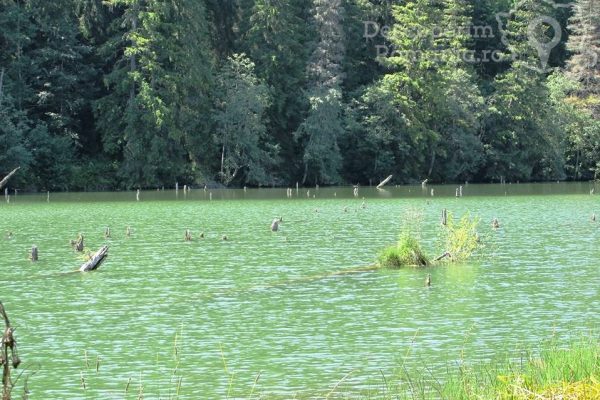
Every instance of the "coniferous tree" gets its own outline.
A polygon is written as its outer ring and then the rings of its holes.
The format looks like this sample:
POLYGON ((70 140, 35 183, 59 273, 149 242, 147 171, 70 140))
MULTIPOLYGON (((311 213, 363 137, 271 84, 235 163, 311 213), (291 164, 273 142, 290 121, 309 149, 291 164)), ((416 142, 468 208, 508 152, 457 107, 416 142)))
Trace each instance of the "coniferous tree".
POLYGON ((308 94, 310 106, 307 116, 295 133, 295 137, 303 144, 303 164, 304 168, 302 184, 308 180, 312 183, 337 183, 341 180, 339 174, 342 162, 338 141, 344 132, 343 119, 342 86, 344 77, 343 66, 346 48, 343 26, 344 10, 341 0, 314 0, 314 17, 318 39, 317 45, 312 54, 308 70, 309 84, 308 94))
POLYGON ((280 170, 287 179, 293 178, 301 161, 298 156, 300 150, 294 141, 292 134, 298 127, 301 122, 302 113, 306 106, 306 100, 301 93, 306 84, 306 67, 309 55, 308 39, 315 36, 308 21, 310 8, 306 7, 306 0, 257 0, 250 2, 242 2, 247 8, 242 11, 243 18, 240 22, 241 34, 238 47, 256 63, 256 75, 272 88, 272 101, 268 111, 268 133, 280 147, 283 161, 280 170))
MULTIPOLYGON (((380 149, 383 157, 377 160, 398 174, 413 180, 427 178, 434 179, 469 179, 480 163, 481 144, 477 135, 480 114, 483 100, 474 81, 473 69, 466 58, 468 35, 459 28, 468 24, 470 9, 467 2, 415 0, 394 8, 393 14, 396 22, 389 39, 394 47, 393 56, 380 60, 391 69, 376 85, 368 90, 363 98, 366 108, 364 123, 380 149)), ((384 174, 380 167, 376 172, 384 174)))
POLYGON ((568 48, 573 54, 568 63, 568 68, 569 74, 572 78, 581 83, 578 97, 585 101, 592 110, 596 118, 600 118, 600 3, 596 0, 578 0, 575 6, 573 15, 569 22, 569 28, 571 32, 568 44, 568 48))
POLYGON ((219 147, 220 153, 220 163, 219 178, 226 186, 238 178, 241 182, 260 185, 274 182, 269 171, 273 164, 277 149, 267 141, 264 115, 269 103, 269 95, 267 87, 255 76, 254 63, 243 54, 235 54, 227 60, 218 77, 218 88, 219 98, 215 117, 216 127, 215 141, 219 147))
POLYGON ((209 102, 208 97, 212 59, 208 50, 207 29, 204 4, 191 0, 181 0, 167 3, 153 0, 113 0, 112 6, 120 8, 121 16, 113 22, 114 35, 101 49, 104 54, 117 56, 110 62, 115 66, 106 77, 107 95, 98 101, 97 112, 106 150, 114 157, 123 158, 120 173, 126 185, 154 186, 166 182, 172 182, 192 171, 186 170, 186 160, 192 159, 193 168, 201 169, 197 161, 204 157, 198 138, 205 137, 208 129, 203 123, 202 115, 208 111, 209 102))
POLYGON ((550 43, 556 33, 545 23, 532 24, 541 16, 552 16, 555 10, 550 4, 533 0, 520 1, 520 6, 506 23, 505 32, 508 44, 510 67, 507 71, 497 76, 494 81, 494 92, 489 100, 489 115, 487 119, 483 138, 486 148, 487 164, 485 174, 485 179, 497 179, 504 177, 509 180, 554 179, 564 179, 564 162, 560 145, 560 126, 556 125, 551 117, 552 107, 549 101, 549 92, 546 85, 545 60, 540 50, 539 43, 550 43))

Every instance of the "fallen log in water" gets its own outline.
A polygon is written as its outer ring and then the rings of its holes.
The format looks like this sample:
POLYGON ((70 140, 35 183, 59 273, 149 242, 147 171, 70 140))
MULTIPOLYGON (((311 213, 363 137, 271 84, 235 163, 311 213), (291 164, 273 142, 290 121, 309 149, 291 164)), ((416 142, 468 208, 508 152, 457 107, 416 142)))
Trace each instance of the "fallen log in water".
POLYGON ((452 258, 452 257, 451 253, 447 252, 446 252, 440 256, 433 261, 440 261, 446 258, 452 258))
POLYGON ((12 171, 4 178, 0 181, 0 190, 8 181, 20 168, 19 166, 12 171))
POLYGON ((107 256, 108 250, 108 246, 105 245, 92 256, 89 261, 83 264, 79 269, 80 272, 85 272, 92 271, 98 269, 107 256))
POLYGON ((383 188, 393 177, 393 175, 390 175, 378 185, 377 186, 376 188, 379 189, 383 188))

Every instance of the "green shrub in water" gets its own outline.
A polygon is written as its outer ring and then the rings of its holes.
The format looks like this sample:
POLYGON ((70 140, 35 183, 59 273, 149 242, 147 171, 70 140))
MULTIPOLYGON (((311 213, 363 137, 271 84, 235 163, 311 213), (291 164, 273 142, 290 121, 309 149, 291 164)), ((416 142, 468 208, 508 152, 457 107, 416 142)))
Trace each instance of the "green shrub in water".
POLYGON ((403 233, 400 237, 398 243, 394 246, 389 247, 383 250, 379 255, 377 261, 378 265, 381 267, 396 269, 408 266, 415 267, 423 267, 429 265, 429 260, 422 250, 416 238, 415 238, 408 233, 403 233))
POLYGON ((451 255, 450 261, 461 262, 468 259, 482 247, 480 239, 477 230, 480 221, 479 218, 471 218, 469 214, 464 215, 458 222, 450 212, 448 216, 447 224, 444 228, 443 234, 444 250, 451 255))

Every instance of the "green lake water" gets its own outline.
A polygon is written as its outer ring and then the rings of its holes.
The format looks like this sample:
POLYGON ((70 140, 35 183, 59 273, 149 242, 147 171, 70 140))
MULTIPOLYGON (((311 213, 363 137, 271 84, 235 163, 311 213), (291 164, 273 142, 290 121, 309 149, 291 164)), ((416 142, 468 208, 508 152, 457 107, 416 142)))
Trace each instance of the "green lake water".
POLYGON ((425 366, 441 372, 465 359, 471 363, 532 347, 553 335, 566 342, 586 329, 596 329, 600 322, 600 222, 591 222, 592 213, 600 214, 600 197, 590 195, 591 183, 561 184, 524 185, 467 185, 462 198, 455 198, 455 186, 389 187, 385 192, 363 187, 354 199, 351 187, 319 189, 302 189, 288 200, 285 189, 213 190, 212 201, 205 190, 145 192, 137 203, 134 192, 53 194, 47 204, 45 195, 18 195, 0 204, 0 296, 16 329, 20 355, 29 375, 30 399, 137 399, 141 381, 146 399, 167 398, 174 393, 180 376, 180 399, 248 398, 252 392, 270 398, 323 398, 341 381, 337 390, 347 393, 381 385, 382 372, 392 383, 404 364, 408 371, 425 366), (425 248, 432 257, 439 254, 440 213, 444 207, 459 216, 466 212, 481 218, 480 231, 487 245, 486 256, 464 264, 418 270, 341 272, 371 265, 378 250, 396 241, 406 211, 422 215, 421 237, 425 248), (68 244, 81 231, 91 251, 109 243, 109 257, 98 271, 86 274, 70 273, 84 261, 68 244), (32 244, 39 246, 40 262, 33 264, 27 258, 32 244), (271 233, 269 224, 276 215, 284 218, 279 232, 271 233), (489 222, 497 216, 502 228, 493 232, 489 222), (183 242, 185 229, 191 229, 195 241, 183 242), (426 274, 432 273, 432 288, 424 287, 426 274), (103 238, 106 226, 111 227, 112 239, 103 238), (131 238, 124 235, 127 225, 134 229, 131 238), (131 378, 128 396, 124 391, 131 378))

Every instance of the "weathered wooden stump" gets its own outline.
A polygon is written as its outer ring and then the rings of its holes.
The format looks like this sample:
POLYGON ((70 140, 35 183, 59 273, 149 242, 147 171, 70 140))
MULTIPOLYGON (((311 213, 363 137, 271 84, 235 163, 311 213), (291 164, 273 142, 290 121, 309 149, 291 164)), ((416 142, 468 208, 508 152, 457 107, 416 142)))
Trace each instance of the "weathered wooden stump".
POLYGON ((71 244, 75 249, 76 251, 81 252, 84 250, 84 238, 83 234, 80 233, 77 240, 73 241, 72 239, 71 244))
POLYGON ((185 242, 186 241, 192 241, 192 235, 190 230, 188 229, 186 229, 184 237, 185 242))
POLYGON ((92 271, 98 269, 107 256, 108 251, 109 247, 105 245, 96 252, 86 263, 82 264, 78 271, 83 272, 87 272, 92 271))
POLYGON ((492 227, 493 229, 497 229, 500 228, 500 224, 497 218, 494 218, 492 222, 492 227))
POLYGON ((104 235, 105 239, 107 239, 111 237, 110 227, 106 227, 104 235))
POLYGON ((447 226, 447 209, 443 209, 442 212, 441 223, 443 226, 447 226))
POLYGON ((30 256, 30 260, 33 262, 37 262, 38 260, 38 249, 36 245, 32 246, 30 256))
POLYGON ((205 235, 204 231, 203 233, 202 231, 199 236, 200 239, 204 239, 205 235))
POLYGON ((279 219, 275 218, 272 222, 271 227, 271 231, 273 232, 277 232, 279 228, 279 219))
POLYGON ((129 237, 131 236, 132 232, 132 230, 130 226, 127 226, 126 231, 126 236, 129 237))
POLYGON ((222 238, 223 241, 227 241, 228 240, 228 236, 227 235, 223 235, 222 238))
POLYGON ((432 286, 431 285, 431 274, 428 274, 425 281, 425 285, 428 287, 432 286))

